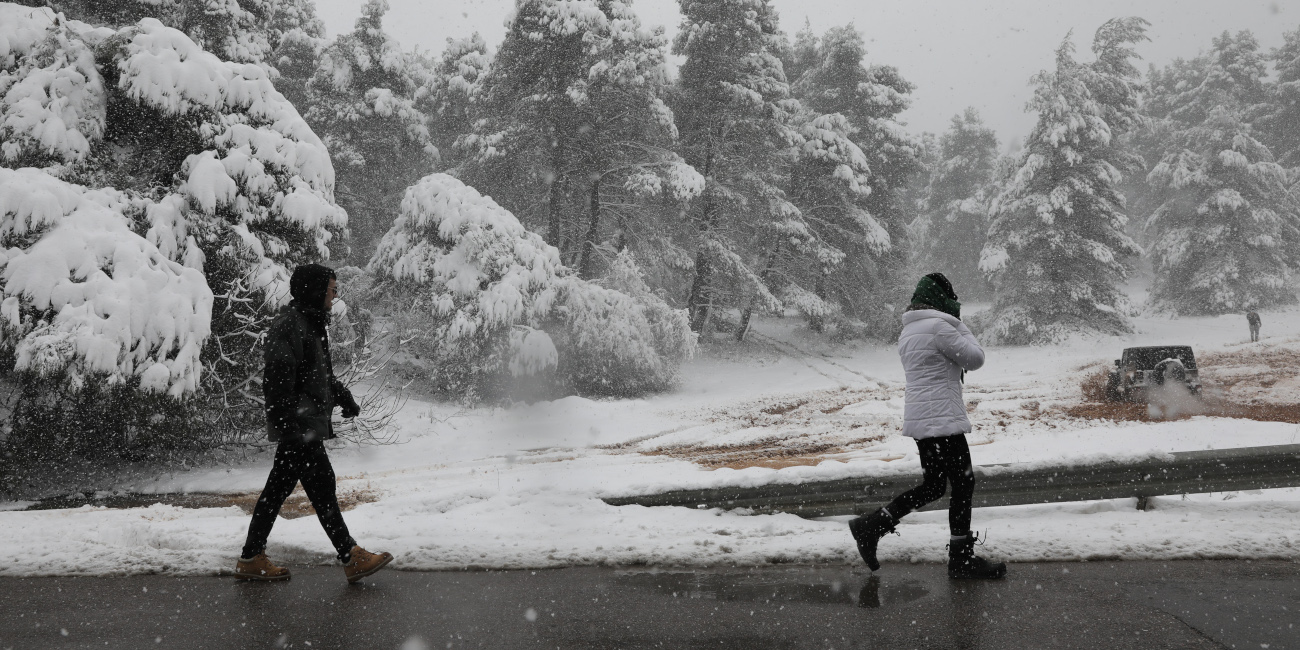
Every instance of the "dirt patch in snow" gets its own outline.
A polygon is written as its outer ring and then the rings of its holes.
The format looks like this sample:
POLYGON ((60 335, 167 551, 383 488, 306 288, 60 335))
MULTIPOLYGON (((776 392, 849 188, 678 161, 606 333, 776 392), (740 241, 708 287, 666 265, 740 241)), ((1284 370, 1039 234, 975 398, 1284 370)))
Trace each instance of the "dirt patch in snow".
POLYGON ((1125 421, 1155 422, 1182 419, 1198 415, 1291 423, 1300 423, 1300 404, 1240 404, 1207 397, 1200 409, 1178 412, 1171 414, 1145 404, 1092 402, 1065 407, 1061 410, 1066 415, 1077 418, 1125 421))
POLYGON ((896 430, 902 412, 888 413, 844 413, 847 406, 884 403, 901 395, 901 386, 895 389, 875 388, 845 388, 811 392, 806 394, 770 396, 743 402, 705 413, 703 419, 708 424, 698 440, 666 443, 655 437, 604 447, 611 450, 636 452, 649 455, 660 455, 689 461, 710 469, 726 468, 741 469, 751 467, 779 468, 817 464, 825 460, 870 448, 885 438, 886 431, 896 430))
POLYGON ((846 446, 813 439, 804 440, 783 438, 774 438, 741 445, 726 446, 688 445, 662 448, 653 453, 674 458, 683 459, 711 469, 724 468, 741 469, 751 467, 781 468, 804 465, 816 465, 829 457, 850 451, 846 446))
POLYGON ((1253 347, 1203 354, 1197 358, 1200 378, 1203 385, 1201 398, 1174 391, 1152 397, 1151 404, 1105 401, 1105 388, 1109 367, 1094 367, 1079 382, 1084 403, 1063 406, 1055 410, 1074 418, 1151 422, 1183 419, 1197 415, 1292 423, 1300 423, 1300 394, 1297 376, 1300 369, 1300 350, 1283 347, 1253 347))
MULTIPOLYGON (((289 520, 307 516, 314 516, 316 513, 300 484, 286 500, 280 511, 279 516, 289 520)), ((340 510, 348 511, 363 503, 370 503, 378 500, 378 495, 371 487, 366 487, 338 489, 337 494, 340 510)), ((239 507, 247 514, 251 515, 260 495, 256 493, 247 493, 236 495, 227 495, 228 503, 239 507)))
MULTIPOLYGON (((139 508, 160 504, 183 508, 220 508, 235 505, 251 516, 260 494, 256 492, 232 494, 179 493, 167 494, 122 494, 103 496, 86 496, 76 495, 39 500, 29 506, 28 510, 73 509, 88 505, 114 509, 139 508)), ((378 495, 369 485, 357 488, 340 488, 337 493, 340 509, 348 511, 363 503, 378 501, 378 495)), ((280 512, 281 517, 292 519, 316 514, 300 485, 285 502, 280 512)))

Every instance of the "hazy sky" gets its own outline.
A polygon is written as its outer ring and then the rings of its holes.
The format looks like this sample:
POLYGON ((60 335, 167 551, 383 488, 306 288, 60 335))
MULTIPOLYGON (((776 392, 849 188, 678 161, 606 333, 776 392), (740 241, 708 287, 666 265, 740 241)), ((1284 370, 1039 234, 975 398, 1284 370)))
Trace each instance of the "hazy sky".
MULTIPOLYGON (((895 65, 916 87, 911 108, 902 115, 912 131, 945 131, 950 118, 967 106, 976 106, 1004 143, 1027 134, 1035 118, 1023 109, 1032 94, 1027 81, 1037 71, 1052 66, 1053 51, 1072 29, 1080 60, 1091 60, 1091 35, 1108 17, 1138 15, 1151 22, 1149 41, 1138 48, 1145 61, 1162 65, 1175 58, 1194 56, 1223 31, 1253 30, 1265 51, 1282 44, 1282 33, 1300 28, 1300 2, 1277 0, 874 0, 773 0, 783 30, 792 36, 807 20, 818 35, 830 27, 852 22, 866 38, 868 62, 895 65)), ((460 38, 478 30, 493 49, 504 35, 504 21, 515 0, 389 0, 391 8, 384 25, 404 46, 441 52, 448 37, 460 38)), ((646 25, 663 25, 671 39, 681 19, 676 0, 636 0, 633 5, 646 25)), ((316 0, 331 36, 351 30, 363 0, 316 0)))

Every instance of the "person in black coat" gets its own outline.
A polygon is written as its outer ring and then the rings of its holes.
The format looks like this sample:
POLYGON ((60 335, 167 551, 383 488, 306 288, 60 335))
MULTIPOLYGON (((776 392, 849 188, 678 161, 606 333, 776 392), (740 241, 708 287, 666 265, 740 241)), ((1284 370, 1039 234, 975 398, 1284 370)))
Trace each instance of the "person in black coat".
POLYGON ((1253 310, 1247 312, 1248 325, 1252 342, 1259 342, 1259 333, 1261 324, 1261 320, 1259 314, 1253 310))
POLYGON ((270 562, 265 553, 268 538, 282 505, 299 480, 343 564, 347 581, 354 582, 377 571, 392 560, 390 553, 373 554, 359 547, 348 532, 337 501, 335 476, 323 442, 336 437, 331 424, 332 410, 339 405, 345 418, 357 417, 361 410, 348 389, 333 374, 328 337, 330 314, 337 291, 337 277, 331 268, 309 263, 295 269, 290 282, 291 303, 283 308, 270 327, 265 341, 263 390, 269 441, 278 443, 272 469, 265 487, 255 507, 243 551, 236 568, 236 577, 248 580, 287 580, 291 572, 270 562))

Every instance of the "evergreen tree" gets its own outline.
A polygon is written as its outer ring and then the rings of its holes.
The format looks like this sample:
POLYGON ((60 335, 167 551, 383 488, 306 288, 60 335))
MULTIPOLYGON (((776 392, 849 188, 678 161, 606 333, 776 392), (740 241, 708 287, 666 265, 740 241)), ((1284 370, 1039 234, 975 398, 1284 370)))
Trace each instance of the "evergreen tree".
MULTIPOLYGON (((502 203, 540 231, 561 251, 562 259, 586 278, 598 277, 621 248, 652 248, 663 241, 664 208, 698 195, 704 181, 672 149, 677 133, 673 115, 663 100, 668 88, 663 31, 644 29, 629 2, 620 0, 581 1, 531 0, 520 5, 496 57, 471 99, 486 115, 460 143, 467 157, 458 169, 461 176, 502 203)), ((464 98, 452 97, 463 106, 464 98)))
POLYGON ((1276 155, 1279 163, 1290 168, 1300 167, 1300 27, 1293 31, 1284 33, 1284 45, 1270 53, 1278 76, 1273 86, 1268 109, 1259 121, 1266 143, 1276 155))
POLYGON ((1288 259, 1298 241, 1296 202, 1287 193, 1285 172, 1265 145, 1256 139, 1248 120, 1265 96, 1265 65, 1253 35, 1243 32, 1216 37, 1211 52, 1190 62, 1179 62, 1155 77, 1159 100, 1154 106, 1163 116, 1168 146, 1147 179, 1154 207, 1146 222, 1157 275, 1152 290, 1153 303, 1181 314, 1214 314, 1295 302, 1295 293, 1289 286, 1288 259))
POLYGON ((289 0, 282 3, 272 17, 270 24, 272 31, 272 53, 270 61, 276 72, 276 88, 303 114, 307 109, 307 84, 319 63, 321 53, 328 44, 323 23, 316 15, 314 3, 309 0, 289 0))
MULTIPOLYGON (((864 152, 851 140, 852 126, 842 114, 816 115, 804 110, 799 116, 802 145, 789 175, 789 198, 794 208, 782 219, 760 224, 766 232, 760 243, 768 249, 763 254, 764 266, 760 276, 785 306, 796 308, 808 317, 813 330, 823 331, 829 321, 843 315, 845 305, 867 292, 865 286, 849 293, 830 278, 846 265, 870 263, 869 256, 851 260, 845 251, 861 244, 877 254, 888 250, 891 242, 888 233, 862 206, 863 199, 870 193, 870 171, 864 152)), ((745 310, 737 336, 743 337, 748 326, 753 306, 745 310)))
POLYGON ((437 149, 442 166, 449 169, 457 164, 455 143, 460 138, 471 133, 479 111, 479 82, 489 67, 491 61, 483 38, 477 32, 467 39, 448 39, 447 46, 438 61, 425 75, 423 105, 430 121, 430 139, 437 149))
POLYGON ((121 452, 163 441, 192 447, 243 441, 263 424, 263 409, 245 393, 261 368, 260 332, 288 297, 289 268, 329 256, 327 245, 346 226, 346 213, 333 203, 334 173, 325 147, 259 65, 222 60, 151 16, 119 29, 57 18, 53 11, 0 4, 0 40, 9 49, 0 63, 0 193, 0 232, 4 232, 5 318, 0 333, 0 353, 12 355, 5 371, 20 388, 8 416, 17 434, 4 443, 39 451, 80 441, 121 452), (160 393, 187 401, 152 399, 160 393))
POLYGON ((790 96, 779 55, 782 45, 776 15, 767 0, 680 0, 684 20, 672 52, 686 58, 680 69, 674 112, 678 116, 683 156, 707 180, 701 198, 693 202, 690 216, 697 228, 693 279, 687 301, 694 331, 706 330, 717 308, 756 305, 766 310, 782 307, 763 274, 767 256, 756 255, 765 240, 784 220, 803 217, 781 189, 793 148, 801 139, 791 123, 800 106, 790 96))
POLYGON ((782 49, 781 58, 787 79, 797 81, 810 69, 818 65, 820 57, 819 52, 820 40, 812 30, 810 23, 806 18, 804 26, 795 35, 795 39, 789 46, 782 49))
POLYGON ((852 25, 829 29, 815 44, 815 58, 794 85, 794 92, 804 106, 816 113, 843 115, 851 126, 847 137, 863 152, 869 170, 867 187, 854 200, 853 209, 834 212, 819 211, 810 221, 816 224, 829 217, 832 225, 820 232, 827 242, 844 253, 846 262, 829 269, 817 294, 823 297, 833 296, 852 316, 866 320, 876 332, 893 331, 897 318, 886 305, 898 303, 896 292, 907 261, 907 226, 912 217, 902 196, 909 181, 920 169, 921 141, 907 132, 896 117, 909 105, 912 87, 892 66, 864 65, 866 52, 862 37, 852 25))
POLYGON ((961 291, 962 297, 985 298, 990 292, 987 281, 979 269, 979 262, 988 227, 988 211, 998 147, 998 140, 993 130, 985 126, 975 108, 967 108, 963 115, 953 117, 950 129, 940 138, 938 160, 930 173, 924 201, 924 211, 917 224, 916 230, 920 245, 918 256, 921 268, 944 273, 961 291))
POLYGON ((647 199, 660 197, 679 202, 696 197, 703 189, 704 179, 672 150, 678 134, 673 114, 663 100, 669 84, 664 63, 666 41, 660 28, 645 30, 626 2, 610 2, 603 8, 610 20, 593 44, 595 62, 585 78, 574 85, 571 93, 581 121, 575 149, 577 167, 586 199, 586 221, 576 265, 582 278, 597 277, 597 266, 607 267, 627 241, 629 235, 655 219, 641 205, 647 199), (605 232, 614 235, 607 241, 605 232))
POLYGON ((390 228, 405 188, 433 169, 435 149, 430 144, 426 117, 416 105, 417 80, 412 71, 412 57, 402 51, 398 43, 383 31, 382 22, 388 7, 387 0, 367 0, 352 32, 341 36, 322 51, 320 62, 306 86, 308 108, 304 116, 326 144, 337 175, 336 196, 350 214, 351 246, 365 260, 376 241, 390 228))
POLYGON ((1092 48, 1097 60, 1086 64, 1075 61, 1069 37, 1058 47, 1055 72, 1042 72, 1034 77, 1037 87, 1030 107, 1038 111, 1039 119, 1027 142, 1015 174, 1004 182, 990 210, 992 220, 979 265, 995 286, 995 305, 986 322, 992 340, 1016 344, 1050 342, 1077 331, 1124 332, 1130 330, 1122 311, 1125 301, 1117 286, 1129 273, 1125 259, 1140 253, 1140 247, 1125 233, 1124 197, 1117 191, 1124 174, 1139 169, 1137 157, 1121 148, 1120 136, 1138 121, 1139 74, 1130 61, 1136 56, 1130 46, 1145 39, 1146 21, 1139 18, 1112 19, 1097 30, 1092 48))
POLYGON ((472 185, 490 195, 527 226, 545 233, 546 241, 559 249, 564 260, 571 260, 580 248, 571 206, 580 199, 584 185, 575 167, 584 123, 573 91, 584 82, 596 61, 589 40, 602 40, 610 20, 602 9, 610 4, 593 1, 521 0, 507 26, 507 32, 478 90, 481 115, 472 133, 460 140, 466 156, 457 173, 472 185))

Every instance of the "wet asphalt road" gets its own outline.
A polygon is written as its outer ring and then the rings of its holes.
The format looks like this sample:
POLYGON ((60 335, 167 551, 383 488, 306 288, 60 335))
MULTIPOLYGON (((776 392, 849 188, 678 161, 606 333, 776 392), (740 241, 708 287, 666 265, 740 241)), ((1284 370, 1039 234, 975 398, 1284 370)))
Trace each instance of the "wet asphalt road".
POLYGON ((595 567, 540 571, 474 572, 382 572, 363 583, 347 586, 339 568, 299 567, 289 583, 249 584, 226 578, 179 578, 165 577, 0 579, 0 648, 355 648, 359 649, 508 648, 1146 648, 1237 648, 1300 649, 1300 562, 1191 561, 1012 564, 1007 580, 991 583, 952 582, 938 564, 887 564, 874 578, 863 568, 790 566, 686 571, 595 567))

